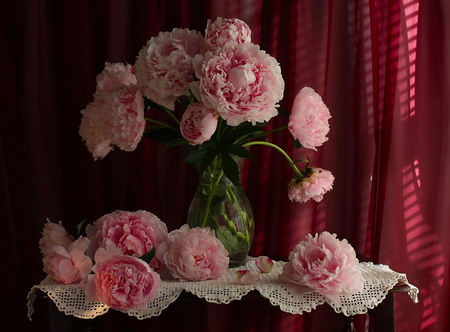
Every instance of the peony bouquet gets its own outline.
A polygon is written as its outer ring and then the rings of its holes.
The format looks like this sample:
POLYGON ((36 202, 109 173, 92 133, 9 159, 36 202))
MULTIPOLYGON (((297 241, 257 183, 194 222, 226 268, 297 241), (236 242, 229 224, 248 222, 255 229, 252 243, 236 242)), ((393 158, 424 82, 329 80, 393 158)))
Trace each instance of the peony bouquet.
POLYGON ((308 160, 293 161, 281 147, 269 142, 269 136, 287 128, 292 135, 296 146, 314 150, 328 140, 330 112, 318 94, 308 87, 303 88, 297 95, 290 113, 281 109, 279 104, 284 92, 284 82, 278 61, 251 41, 251 31, 247 24, 239 19, 218 17, 214 22, 208 21, 204 35, 199 32, 186 29, 174 29, 151 38, 139 52, 134 66, 120 63, 106 63, 104 70, 97 77, 97 86, 93 101, 82 111, 82 118, 79 132, 95 159, 102 159, 115 147, 128 151, 134 150, 143 136, 164 142, 167 147, 183 146, 187 154, 186 162, 197 165, 201 175, 199 187, 192 203, 188 216, 188 224, 192 227, 210 227, 224 244, 230 255, 231 261, 240 264, 248 253, 253 235, 253 216, 247 199, 240 185, 239 162, 240 158, 252 158, 248 148, 257 145, 266 146, 277 150, 286 158, 293 170, 293 176, 288 185, 288 197, 295 202, 321 201, 325 193, 332 189, 334 178, 330 171, 310 166, 308 160), (280 113, 288 117, 286 125, 270 130, 266 129, 268 122, 280 113))
MULTIPOLYGON (((186 281, 201 281, 222 278, 231 266, 241 266, 246 260, 253 236, 253 217, 250 205, 240 183, 239 163, 242 158, 251 158, 249 147, 259 145, 276 149, 286 158, 293 171, 293 176, 287 186, 289 199, 296 202, 321 201, 324 194, 332 189, 334 178, 330 171, 309 165, 309 160, 294 161, 281 147, 268 141, 270 136, 287 128, 293 136, 294 146, 315 150, 328 140, 330 112, 318 94, 312 88, 304 87, 296 96, 290 113, 279 107, 284 91, 284 82, 278 61, 251 42, 251 29, 240 19, 217 18, 214 22, 208 21, 204 34, 186 29, 176 29, 153 36, 140 51, 135 64, 106 63, 104 70, 99 74, 93 101, 83 110, 79 132, 95 159, 102 159, 115 147, 132 152, 144 136, 164 142, 167 147, 182 146, 186 152, 186 162, 196 165, 200 172, 200 182, 189 211, 187 224, 169 233, 165 223, 148 211, 113 211, 85 227, 78 225, 78 239, 70 235, 60 223, 46 222, 39 242, 45 272, 56 282, 64 284, 81 283, 88 298, 102 302, 120 311, 144 306, 157 296, 161 285, 160 274, 186 281), (267 131, 268 122, 280 113, 287 118, 286 125, 267 131)), ((279 277, 291 284, 306 286, 328 298, 354 293, 362 289, 363 282, 354 250, 345 240, 341 241, 325 231, 300 241, 292 252, 279 277)), ((262 282, 262 275, 271 273, 274 263, 268 256, 261 256, 255 259, 256 270, 236 270, 236 284, 252 284, 262 282)))

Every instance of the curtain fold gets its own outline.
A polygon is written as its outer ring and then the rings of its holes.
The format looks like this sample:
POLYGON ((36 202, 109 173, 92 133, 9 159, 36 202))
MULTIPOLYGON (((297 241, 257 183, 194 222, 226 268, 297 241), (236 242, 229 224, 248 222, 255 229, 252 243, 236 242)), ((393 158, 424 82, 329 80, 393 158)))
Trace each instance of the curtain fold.
MULTIPOLYGON (((48 313, 43 301, 35 314, 35 323, 25 320, 25 297, 28 289, 44 277, 38 247, 40 231, 47 217, 54 221, 61 220, 72 234, 80 220, 92 221, 116 209, 147 209, 159 216, 173 230, 183 224, 197 184, 197 173, 184 163, 181 149, 166 150, 158 143, 144 139, 133 154, 115 150, 102 161, 94 162, 78 134, 80 112, 92 99, 96 76, 107 62, 134 62, 139 50, 152 35, 177 27, 203 30, 208 18, 235 17, 245 20, 252 30, 252 39, 280 62, 286 86, 282 107, 289 109, 297 92, 304 86, 310 86, 322 95, 331 112, 329 141, 316 151, 293 148, 289 131, 274 134, 269 140, 285 147, 297 158, 310 157, 311 164, 330 170, 336 178, 333 190, 319 203, 295 204, 287 199, 287 184, 292 175, 289 166, 276 151, 253 146, 254 162, 245 162, 242 173, 243 181, 254 210, 256 229, 252 254, 286 260, 290 251, 305 234, 327 230, 349 240, 360 255, 408 275, 409 280, 420 288, 420 304, 414 304, 403 294, 396 295, 396 331, 443 331, 449 328, 449 235, 450 159, 449 155, 450 63, 450 3, 445 0, 368 0, 328 1, 322 0, 280 1, 273 0, 187 1, 35 1, 3 2, 0 7, 2 54, 5 66, 2 79, 2 119, 0 123, 0 216, 7 239, 1 242, 9 272, 2 275, 8 302, 1 314, 10 330, 49 330, 48 313)), ((98 328, 118 331, 125 326, 137 330, 173 331, 181 326, 188 331, 334 331, 342 327, 342 319, 324 305, 313 313, 297 316, 283 313, 263 299, 251 298, 231 305, 212 305, 200 301, 175 303, 159 317, 141 322, 126 319, 118 313, 109 313, 95 322, 98 328)), ((281 117, 270 124, 275 127, 286 123, 281 117)), ((361 316, 358 327, 370 324, 361 316)))

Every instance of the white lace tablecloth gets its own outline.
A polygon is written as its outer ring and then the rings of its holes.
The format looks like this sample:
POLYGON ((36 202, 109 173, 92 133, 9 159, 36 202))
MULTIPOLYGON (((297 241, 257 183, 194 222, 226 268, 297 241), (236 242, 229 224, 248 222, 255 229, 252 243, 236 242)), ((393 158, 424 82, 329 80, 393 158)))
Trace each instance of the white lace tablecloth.
MULTIPOLYGON (((347 297, 341 296, 333 301, 305 287, 293 287, 289 284, 280 281, 277 276, 282 272, 283 262, 274 262, 274 267, 270 273, 262 274, 262 280, 255 284, 247 285, 241 285, 237 283, 236 271, 246 269, 258 271, 254 261, 252 258, 245 266, 228 270, 227 274, 222 278, 215 280, 196 282, 183 282, 175 280, 162 280, 159 295, 144 307, 125 311, 128 315, 141 319, 157 316, 180 296, 183 290, 189 292, 212 303, 229 303, 234 300, 239 300, 251 291, 256 290, 274 306, 279 306, 282 311, 294 314, 300 314, 304 312, 310 312, 318 306, 326 302, 338 313, 342 313, 347 316, 366 313, 368 309, 372 309, 383 301, 389 291, 397 285, 407 286, 409 295, 414 302, 418 302, 418 288, 409 284, 405 274, 395 272, 385 265, 375 265, 371 263, 359 263, 358 267, 361 271, 364 279, 364 290, 347 297)), ((79 318, 90 319, 108 312, 109 308, 106 304, 88 301, 80 285, 76 284, 70 285, 59 284, 48 277, 38 285, 33 286, 28 295, 28 316, 31 320, 36 292, 40 290, 47 294, 56 305, 58 309, 68 315, 72 315, 79 318)))

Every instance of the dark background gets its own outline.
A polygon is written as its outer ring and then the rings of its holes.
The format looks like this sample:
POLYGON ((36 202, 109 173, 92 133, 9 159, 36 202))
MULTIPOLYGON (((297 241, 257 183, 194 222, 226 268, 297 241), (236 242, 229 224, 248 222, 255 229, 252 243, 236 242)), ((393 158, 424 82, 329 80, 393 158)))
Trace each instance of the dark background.
MULTIPOLYGON (((96 76, 103 68, 105 61, 134 63, 137 53, 150 37, 175 27, 204 30, 208 18, 237 17, 247 22, 253 31, 252 39, 281 63, 286 89, 282 105, 289 109, 297 91, 307 84, 322 95, 332 114, 330 140, 316 152, 309 150, 293 151, 289 132, 274 135, 272 141, 285 147, 297 157, 309 156, 313 164, 332 171, 336 178, 333 190, 319 203, 295 204, 288 200, 285 188, 292 172, 278 153, 261 148, 252 149, 256 161, 244 166, 243 179, 256 218, 256 231, 252 254, 286 260, 290 251, 305 234, 326 230, 348 239, 360 255, 408 275, 409 280, 420 288, 420 304, 415 304, 404 294, 396 295, 396 331, 445 331, 449 325, 449 194, 450 182, 449 150, 450 32, 450 3, 445 0, 364 0, 332 1, 312 0, 290 1, 261 0, 203 1, 1 1, 0 13, 2 56, 0 139, 0 208, 3 294, 0 307, 1 323, 9 331, 47 331, 50 327, 48 300, 37 300, 33 323, 26 320, 26 293, 44 277, 38 247, 40 232, 47 217, 54 221, 61 220, 71 233, 82 219, 93 220, 116 209, 146 209, 158 215, 172 230, 184 223, 188 207, 198 182, 196 172, 184 164, 181 150, 164 151, 159 143, 143 139, 135 152, 113 151, 102 161, 94 162, 78 135, 80 112, 92 99, 96 76)), ((140 322, 117 313, 109 313, 98 320, 97 327, 109 327, 108 331, 118 331, 130 326, 135 330, 188 331, 337 331, 342 321, 326 305, 311 314, 293 315, 282 313, 265 300, 252 297, 229 305, 216 305, 188 298, 173 304, 159 317, 140 322)), ((284 120, 279 117, 271 126, 282 125, 284 120)))

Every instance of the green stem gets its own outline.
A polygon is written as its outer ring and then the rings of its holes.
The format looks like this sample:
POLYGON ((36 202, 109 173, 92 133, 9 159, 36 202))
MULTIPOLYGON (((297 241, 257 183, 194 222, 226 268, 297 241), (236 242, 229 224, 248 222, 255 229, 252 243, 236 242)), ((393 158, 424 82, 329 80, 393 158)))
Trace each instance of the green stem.
POLYGON ((264 134, 267 136, 273 133, 281 131, 289 127, 287 126, 289 125, 285 125, 280 127, 267 132, 267 133, 264 134))
POLYGON ((178 125, 180 125, 180 121, 177 119, 171 110, 164 108, 164 111, 168 114, 171 119, 175 121, 178 125))
POLYGON ((204 217, 201 226, 202 228, 205 227, 206 223, 209 213, 210 207, 212 200, 212 199, 217 188, 218 184, 222 177, 224 173, 223 174, 223 170, 221 170, 217 176, 217 178, 214 183, 211 189, 209 194, 204 217))
POLYGON ((265 132, 262 134, 253 134, 251 133, 243 137, 238 141, 235 143, 238 144, 238 145, 250 139, 253 139, 261 137, 265 137, 269 136, 269 135, 283 130, 289 127, 287 126, 289 125, 284 125, 284 126, 277 128, 267 132, 265 132))
POLYGON ((145 120, 147 120, 148 121, 159 125, 173 130, 176 131, 178 130, 173 127, 163 122, 156 120, 146 117, 145 116, 145 120))
POLYGON ((245 144, 243 144, 243 147, 246 147, 256 145, 262 145, 271 147, 275 149, 281 153, 288 161, 293 169, 297 174, 300 178, 303 178, 303 175, 289 156, 283 149, 276 145, 268 142, 262 141, 252 141, 254 142, 249 142, 245 144))

